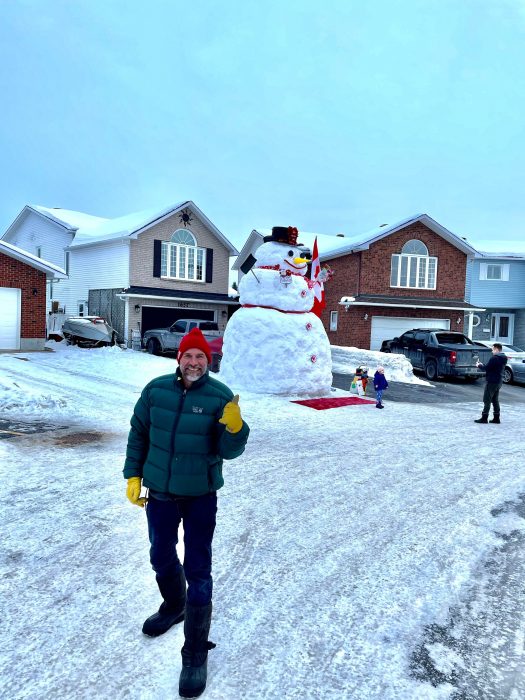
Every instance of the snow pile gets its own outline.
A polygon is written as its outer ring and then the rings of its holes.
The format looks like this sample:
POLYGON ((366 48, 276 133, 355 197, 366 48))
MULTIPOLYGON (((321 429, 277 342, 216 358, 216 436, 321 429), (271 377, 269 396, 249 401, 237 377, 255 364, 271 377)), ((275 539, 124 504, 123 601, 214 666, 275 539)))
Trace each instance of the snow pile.
POLYGON ((43 385, 43 392, 35 391, 30 388, 22 381, 15 381, 5 377, 0 377, 0 412, 14 411, 20 413, 31 415, 38 415, 43 411, 61 409, 66 406, 66 401, 62 397, 54 395, 45 391, 45 385, 43 385))
POLYGON ((372 377, 379 366, 384 366, 386 381, 394 381, 431 386, 428 382, 420 379, 414 375, 412 366, 408 359, 402 355, 369 350, 365 350, 353 347, 331 346, 332 366, 332 372, 339 374, 346 374, 353 375, 358 367, 368 367, 370 377, 372 377))

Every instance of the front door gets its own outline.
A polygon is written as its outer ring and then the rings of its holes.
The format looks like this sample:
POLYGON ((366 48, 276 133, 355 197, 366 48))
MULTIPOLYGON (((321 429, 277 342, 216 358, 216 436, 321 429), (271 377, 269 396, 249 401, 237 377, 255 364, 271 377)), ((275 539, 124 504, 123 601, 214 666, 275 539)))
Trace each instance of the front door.
POLYGON ((491 317, 491 336, 490 341, 499 342, 503 344, 513 344, 514 314, 493 313, 491 317))

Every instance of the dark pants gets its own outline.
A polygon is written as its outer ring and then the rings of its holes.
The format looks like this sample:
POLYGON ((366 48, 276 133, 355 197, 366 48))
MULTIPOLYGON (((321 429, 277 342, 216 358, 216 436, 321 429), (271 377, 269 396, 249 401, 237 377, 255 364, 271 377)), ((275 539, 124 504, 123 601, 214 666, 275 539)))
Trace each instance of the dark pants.
POLYGON ((183 567, 188 586, 187 597, 189 605, 202 606, 209 604, 212 598, 212 541, 216 523, 217 497, 215 492, 202 496, 190 498, 179 498, 171 500, 159 500, 150 497, 146 508, 150 543, 150 560, 160 586, 163 579, 167 581, 172 580, 181 566, 176 550, 179 524, 183 522, 185 551, 183 567))
POLYGON ((484 405, 483 410, 483 415, 488 416, 489 414, 491 403, 493 406, 493 410, 494 416, 499 416, 500 412, 499 395, 499 391, 501 387, 501 383, 488 383, 487 381, 485 388, 483 398, 484 405))

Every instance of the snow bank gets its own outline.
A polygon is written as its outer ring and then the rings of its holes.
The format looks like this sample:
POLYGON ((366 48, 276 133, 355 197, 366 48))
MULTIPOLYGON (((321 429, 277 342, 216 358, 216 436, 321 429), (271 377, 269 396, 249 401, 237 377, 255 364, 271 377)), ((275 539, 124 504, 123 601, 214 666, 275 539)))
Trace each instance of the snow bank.
POLYGON ((383 366, 385 370, 385 376, 388 381, 394 381, 431 386, 428 382, 420 379, 414 375, 412 366, 408 359, 401 355, 361 349, 352 347, 335 346, 331 345, 332 371, 338 374, 354 374, 357 367, 363 366, 369 368, 369 374, 371 378, 379 366, 383 366))
POLYGON ((0 413, 11 411, 31 415, 39 415, 43 411, 54 411, 65 407, 67 402, 60 396, 53 395, 53 392, 40 392, 33 390, 23 382, 13 380, 6 377, 0 377, 0 413))

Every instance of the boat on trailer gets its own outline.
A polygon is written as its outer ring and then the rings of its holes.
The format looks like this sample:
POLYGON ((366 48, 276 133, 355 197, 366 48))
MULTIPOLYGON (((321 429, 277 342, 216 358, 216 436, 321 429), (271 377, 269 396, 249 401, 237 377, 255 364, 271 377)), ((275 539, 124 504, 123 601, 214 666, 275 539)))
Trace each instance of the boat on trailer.
POLYGON ((115 333, 113 329, 103 318, 96 316, 85 316, 81 317, 69 317, 63 324, 62 329, 62 333, 68 344, 76 344, 82 347, 99 347, 114 344, 115 333))

